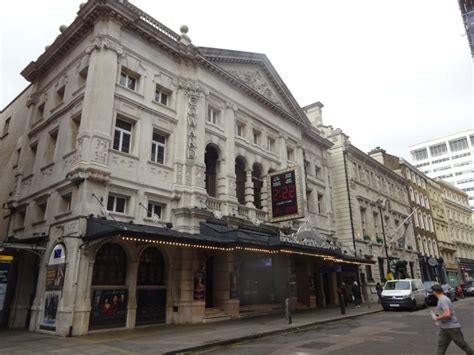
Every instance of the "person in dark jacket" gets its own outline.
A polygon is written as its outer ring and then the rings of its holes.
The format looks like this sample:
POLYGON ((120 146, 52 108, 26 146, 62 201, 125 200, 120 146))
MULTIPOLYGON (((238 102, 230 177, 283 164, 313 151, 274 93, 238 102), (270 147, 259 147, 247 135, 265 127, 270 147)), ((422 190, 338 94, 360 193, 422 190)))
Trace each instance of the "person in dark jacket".
POLYGON ((354 281, 351 291, 352 291, 352 294, 355 306, 359 309, 362 302, 361 295, 361 291, 357 281, 354 281))
POLYGON ((345 307, 347 307, 347 292, 346 285, 343 281, 339 289, 339 293, 340 297, 342 297, 344 304, 345 307))
POLYGON ((382 293, 383 289, 382 285, 378 282, 377 282, 376 286, 375 286, 378 297, 378 302, 380 305, 382 298, 382 293))

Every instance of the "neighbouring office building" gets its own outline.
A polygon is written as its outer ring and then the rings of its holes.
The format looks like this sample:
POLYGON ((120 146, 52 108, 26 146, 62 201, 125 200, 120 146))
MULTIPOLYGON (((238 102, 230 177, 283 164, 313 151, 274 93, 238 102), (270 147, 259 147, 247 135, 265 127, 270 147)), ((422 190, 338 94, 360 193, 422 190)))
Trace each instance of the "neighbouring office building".
POLYGON ((460 283, 474 279, 474 233, 471 215, 471 210, 468 201, 468 195, 464 192, 456 187, 441 180, 435 181, 440 185, 443 192, 442 196, 447 216, 449 234, 456 247, 456 260, 458 265, 459 277, 460 283))
POLYGON ((408 187, 409 198, 412 214, 412 219, 414 226, 416 250, 419 252, 419 260, 421 275, 423 281, 434 281, 445 282, 444 264, 444 259, 440 257, 436 231, 433 220, 431 203, 429 197, 429 178, 418 169, 402 158, 385 153, 387 152, 379 147, 369 152, 369 155, 394 171, 404 178, 408 187))
POLYGON ((419 278, 420 274, 413 223, 402 223, 410 216, 411 212, 408 189, 404 178, 350 143, 349 137, 341 130, 323 124, 321 113, 321 105, 311 105, 304 108, 310 118, 323 134, 333 145, 329 150, 329 163, 333 195, 334 213, 337 221, 336 234, 346 250, 354 251, 357 256, 370 259, 376 264, 360 266, 360 273, 364 299, 377 300, 375 286, 377 282, 384 282, 389 272, 396 278, 419 278))
POLYGON ((469 195, 469 204, 474 210, 474 129, 464 131, 452 134, 409 147, 409 155, 412 164, 428 176, 432 178, 439 178, 457 187, 469 195))
MULTIPOLYGON (((336 227, 335 220, 342 199, 332 202, 327 150, 337 143, 325 138, 300 107, 268 59, 260 54, 194 46, 184 25, 179 35, 127 1, 91 0, 81 6, 75 19, 69 26, 61 26, 59 36, 21 74, 32 84, 0 114, 0 126, 6 133, 0 142, 2 199, 5 203, 1 258, 9 268, 2 314, 3 325, 60 335, 81 335, 98 329, 125 328, 158 323, 196 323, 235 318, 281 310, 287 297, 296 308, 314 308, 338 303, 337 286, 342 280, 359 280, 372 285, 379 273, 370 266, 384 255, 378 218, 367 237, 359 221, 356 235, 336 227), (343 247, 339 238, 356 241, 356 253, 343 247)), ((377 212, 375 200, 381 198, 391 202, 384 204, 382 221, 389 230, 409 214, 409 203, 403 179, 353 147, 348 158, 354 219, 361 220, 358 211, 377 212)), ((404 270, 418 276, 411 249, 393 249, 390 256, 410 263, 404 270)), ((410 227, 406 245, 414 247, 413 231, 410 227)))

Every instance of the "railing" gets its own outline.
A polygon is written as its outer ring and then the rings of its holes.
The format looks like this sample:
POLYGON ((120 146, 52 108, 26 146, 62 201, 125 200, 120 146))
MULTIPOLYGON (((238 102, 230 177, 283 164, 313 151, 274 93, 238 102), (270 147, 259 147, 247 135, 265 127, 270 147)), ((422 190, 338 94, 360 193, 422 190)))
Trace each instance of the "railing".
POLYGON ((241 216, 249 218, 247 217, 249 217, 249 213, 250 209, 244 206, 240 205, 238 207, 238 215, 241 216))
POLYGON ((128 1, 122 1, 123 6, 124 5, 139 15, 140 19, 171 39, 175 41, 179 41, 180 37, 177 33, 173 31, 169 28, 161 23, 132 4, 128 1))
POLYGON ((267 213, 261 210, 257 209, 256 212, 256 217, 258 220, 265 221, 266 219, 267 213))
POLYGON ((210 210, 221 211, 222 207, 222 201, 221 201, 215 198, 209 197, 207 199, 207 206, 210 210))

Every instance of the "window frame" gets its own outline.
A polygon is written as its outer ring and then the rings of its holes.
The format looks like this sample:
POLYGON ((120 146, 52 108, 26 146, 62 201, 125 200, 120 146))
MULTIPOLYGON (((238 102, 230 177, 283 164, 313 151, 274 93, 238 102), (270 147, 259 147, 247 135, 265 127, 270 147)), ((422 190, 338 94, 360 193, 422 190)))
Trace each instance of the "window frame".
POLYGON ((207 111, 206 122, 213 125, 219 125, 220 115, 220 110, 211 105, 208 105, 207 111))
POLYGON ((158 84, 156 84, 155 88, 155 92, 154 101, 159 104, 169 107, 171 98, 172 91, 158 84), (162 102, 163 100, 163 94, 166 98, 166 103, 162 102))
POLYGON ((125 67, 122 67, 119 76, 119 85, 127 89, 132 91, 137 92, 138 87, 139 75, 129 70, 125 67), (133 88, 130 87, 130 82, 133 82, 133 88))
POLYGON ((154 129, 152 133, 151 154, 151 158, 150 160, 155 163, 165 165, 166 163, 166 153, 167 135, 163 134, 162 132, 155 130, 154 129), (158 141, 154 139, 154 138, 155 133, 156 134, 164 138, 164 143, 158 141), (162 148, 163 150, 163 157, 162 162, 158 161, 159 155, 159 149, 162 148))
POLYGON ((107 202, 106 209, 108 212, 113 213, 125 215, 127 213, 129 197, 124 195, 113 193, 109 193, 107 198, 107 202), (117 200, 119 199, 123 199, 124 201, 123 208, 123 212, 117 211, 117 200), (112 209, 109 209, 110 198, 113 198, 113 202, 112 209))
POLYGON ((164 212, 166 204, 156 201, 152 200, 148 200, 147 203, 146 214, 146 218, 150 219, 153 218, 153 214, 157 214, 159 218, 159 220, 163 220, 164 214, 164 212), (159 214, 155 213, 155 208, 158 207, 159 207, 160 210, 159 214), (150 206, 152 208, 152 212, 150 215, 150 206))
POLYGON ((133 141, 133 137, 134 123, 121 116, 120 116, 116 118, 114 128, 114 132, 112 146, 113 150, 128 154, 131 154, 133 141), (129 136, 128 151, 124 151, 123 148, 123 138, 125 134, 128 134, 129 136), (120 121, 130 125, 130 130, 129 132, 126 128, 118 127, 117 123, 120 121), (119 137, 118 147, 116 149, 115 144, 115 139, 117 132, 118 132, 120 136, 119 137))

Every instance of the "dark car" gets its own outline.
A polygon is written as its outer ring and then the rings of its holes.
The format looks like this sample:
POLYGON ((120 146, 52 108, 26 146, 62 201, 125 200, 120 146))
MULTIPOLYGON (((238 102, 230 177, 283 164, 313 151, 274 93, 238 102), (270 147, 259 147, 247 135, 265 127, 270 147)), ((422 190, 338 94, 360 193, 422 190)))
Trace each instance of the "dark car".
POLYGON ((436 284, 438 284, 438 282, 434 281, 425 281, 423 284, 425 288, 426 292, 426 301, 428 306, 436 306, 438 301, 435 295, 433 293, 431 289, 432 286, 436 284))
POLYGON ((447 284, 443 284, 442 287, 444 295, 448 297, 451 301, 457 301, 456 291, 455 288, 451 287, 451 285, 447 284))
POLYGON ((468 281, 464 284, 463 288, 463 292, 465 296, 466 295, 474 296, 474 281, 468 281))

